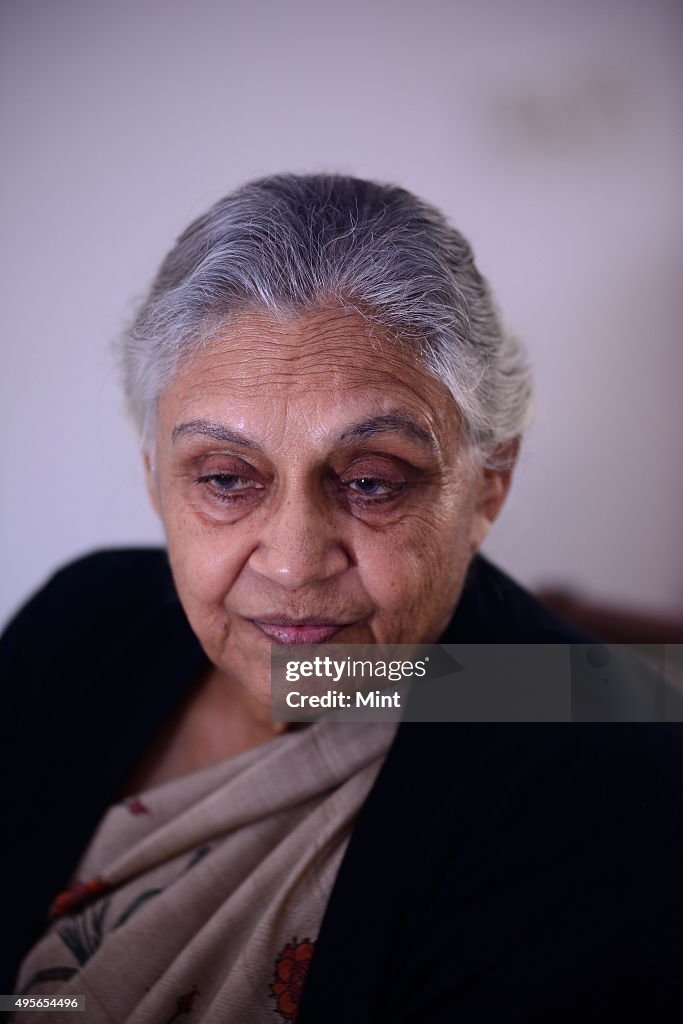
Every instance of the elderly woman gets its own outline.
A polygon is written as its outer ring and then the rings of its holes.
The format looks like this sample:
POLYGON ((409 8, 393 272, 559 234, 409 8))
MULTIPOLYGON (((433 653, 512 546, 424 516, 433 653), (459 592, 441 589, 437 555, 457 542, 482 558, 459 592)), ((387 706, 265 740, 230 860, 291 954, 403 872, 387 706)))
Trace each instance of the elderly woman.
POLYGON ((295 727, 270 720, 271 645, 334 643, 563 642, 583 639, 477 552, 505 498, 530 402, 530 374, 517 343, 504 333, 466 240, 436 210, 401 188, 345 177, 284 175, 253 182, 220 201, 182 234, 165 260, 122 346, 125 389, 140 438, 150 499, 164 526, 167 549, 103 550, 60 570, 12 622, 0 648, 11 730, 4 747, 12 772, 5 896, 7 991, 57 999, 48 1020, 72 1020, 64 1000, 84 995, 87 1022, 368 1022, 572 1019, 589 1008, 653 1007, 677 985, 674 950, 681 945, 674 890, 681 835, 662 779, 679 758, 677 737, 663 730, 609 732, 609 727, 317 722, 295 727))

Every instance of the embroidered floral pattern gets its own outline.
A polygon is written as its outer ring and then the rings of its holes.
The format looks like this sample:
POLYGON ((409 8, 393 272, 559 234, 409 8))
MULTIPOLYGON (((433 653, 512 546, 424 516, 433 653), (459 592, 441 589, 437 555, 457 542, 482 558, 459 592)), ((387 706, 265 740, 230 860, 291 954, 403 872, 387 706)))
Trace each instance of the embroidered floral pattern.
POLYGON ((72 914, 81 910, 95 898, 110 890, 111 886, 98 875, 84 882, 79 880, 70 888, 58 894, 51 906, 49 913, 52 918, 56 918, 65 914, 72 914))
POLYGON ((60 937, 82 967, 99 948, 103 940, 106 914, 109 908, 109 898, 99 901, 76 916, 66 920, 57 930, 60 937))
POLYGON ((134 815, 149 815, 152 813, 150 808, 141 800, 138 798, 132 798, 125 804, 129 812, 134 815))
MULTIPOLYGON (((81 968, 102 945, 105 933, 105 920, 110 904, 110 899, 98 900, 105 893, 111 893, 115 887, 100 877, 96 876, 84 882, 79 880, 70 888, 60 893, 55 899, 50 909, 50 915, 54 919, 69 915, 73 918, 57 928, 57 933, 81 968)), ((36 982, 48 980, 65 980, 77 974, 77 968, 58 965, 42 969, 33 975, 23 990, 27 993, 36 982)), ((142 891, 131 901, 111 926, 112 929, 120 928, 145 902, 164 891, 165 886, 142 891)), ((211 845, 204 845, 195 851, 176 877, 178 878, 193 867, 211 851, 211 845)), ((173 1021, 178 1015, 190 1012, 197 990, 193 990, 179 998, 173 1021)))
POLYGON ((276 961, 274 981, 271 985, 271 993, 277 1000, 276 1012, 286 1021, 292 1024, 296 1021, 301 995, 314 950, 314 943, 308 939, 298 942, 295 937, 292 943, 284 946, 276 961))

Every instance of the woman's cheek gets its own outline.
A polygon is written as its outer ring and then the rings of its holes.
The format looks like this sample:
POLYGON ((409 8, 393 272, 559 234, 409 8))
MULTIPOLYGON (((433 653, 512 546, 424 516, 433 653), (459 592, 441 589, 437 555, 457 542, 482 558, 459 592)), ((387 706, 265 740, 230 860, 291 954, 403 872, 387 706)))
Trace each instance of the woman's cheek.
POLYGON ((467 525, 458 517, 443 514, 431 520, 422 516, 418 528, 404 536, 402 545, 390 544, 377 566, 376 585, 384 590, 378 603, 384 606, 386 617, 392 619, 392 632, 412 640, 418 632, 423 635, 432 632, 434 626, 446 618, 461 589, 468 561, 468 538, 467 525))
POLYGON ((393 615, 412 608, 415 595, 428 589, 433 570, 433 560, 424 542, 404 537, 399 540, 394 535, 382 536, 376 535, 358 559, 364 587, 379 610, 393 615))
POLYGON ((209 526, 198 518, 193 509, 177 497, 169 503, 164 521, 169 554, 176 579, 194 599, 203 603, 211 603, 221 599, 221 593, 230 574, 229 566, 233 542, 228 546, 228 540, 234 542, 234 538, 225 538, 225 532, 209 526))
POLYGON ((217 612, 222 603, 225 576, 215 558, 205 546, 191 541, 186 535, 180 544, 168 537, 169 556, 175 584, 180 598, 195 628, 201 624, 202 633, 217 617, 217 612))

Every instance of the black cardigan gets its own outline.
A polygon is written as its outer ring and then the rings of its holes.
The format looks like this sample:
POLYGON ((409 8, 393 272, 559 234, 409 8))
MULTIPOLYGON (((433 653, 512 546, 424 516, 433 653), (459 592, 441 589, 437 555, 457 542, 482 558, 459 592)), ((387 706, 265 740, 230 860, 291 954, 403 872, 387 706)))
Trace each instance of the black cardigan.
MULTIPOLYGON (((678 1020, 683 1006, 683 818, 681 798, 683 747, 678 725, 479 725, 459 724, 402 724, 355 826, 325 913, 296 1024, 418 1024, 447 1021, 571 1021, 591 1010, 609 1021, 645 1013, 648 1020, 678 1020)), ((206 659, 178 601, 163 549, 100 551, 64 567, 16 616, 0 642, 0 679, 2 687, 3 888, 1 992, 11 992, 19 960, 44 929, 46 907, 66 881, 102 815, 206 659)), ((482 556, 472 561, 460 602, 441 642, 588 642, 482 556)))

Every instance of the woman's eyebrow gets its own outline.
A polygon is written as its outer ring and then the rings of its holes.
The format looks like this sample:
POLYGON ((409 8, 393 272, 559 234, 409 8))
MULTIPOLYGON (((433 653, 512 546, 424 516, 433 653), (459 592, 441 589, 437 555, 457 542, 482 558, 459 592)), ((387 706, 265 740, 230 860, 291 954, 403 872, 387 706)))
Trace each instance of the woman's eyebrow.
POLYGON ((262 446, 240 431, 231 428, 219 423, 205 420, 192 420, 181 424, 175 427, 172 432, 172 441, 174 445, 179 438, 188 434, 209 437, 216 440, 245 447, 254 450, 263 451, 262 446))
MULTIPOLYGON (((385 433, 402 434, 438 454, 440 447, 434 435, 406 414, 401 412, 394 412, 369 417, 345 428, 336 438, 336 444, 344 444, 364 441, 385 433)), ((242 432, 216 422, 205 420, 193 420, 182 423, 172 430, 172 441, 174 445, 180 437, 188 435, 197 435, 263 452, 263 446, 242 432)))
POLYGON ((345 428, 337 439, 337 443, 343 443, 363 441, 384 433, 396 433, 405 435, 417 441, 434 452, 439 453, 440 447, 435 436, 406 414, 399 412, 394 412, 371 417, 345 428))

